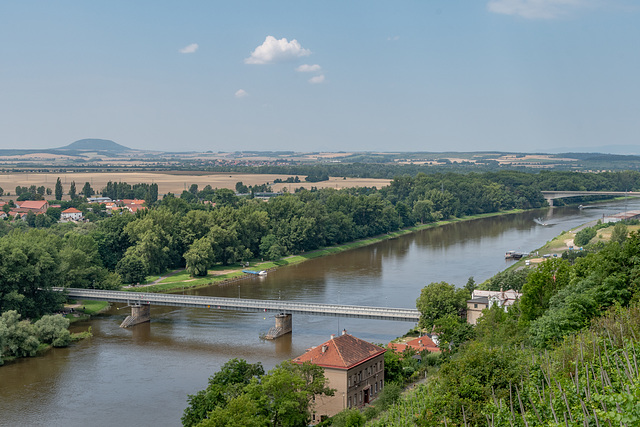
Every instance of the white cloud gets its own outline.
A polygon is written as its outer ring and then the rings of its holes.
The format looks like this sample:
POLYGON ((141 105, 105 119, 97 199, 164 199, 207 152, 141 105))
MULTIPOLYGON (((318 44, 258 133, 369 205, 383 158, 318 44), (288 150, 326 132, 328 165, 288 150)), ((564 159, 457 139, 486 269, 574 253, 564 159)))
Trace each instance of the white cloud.
POLYGON ((248 96, 249 95, 245 90, 241 89, 239 89, 239 90, 235 92, 235 97, 238 98, 243 98, 248 96))
POLYGON ((180 49, 179 50, 180 53, 187 54, 194 53, 198 50, 199 46, 197 43, 192 43, 194 44, 190 44, 180 49))
POLYGON ((397 35, 392 37, 391 36, 386 39, 389 41, 397 41, 401 38, 397 35))
POLYGON ((311 65, 307 64, 303 64, 296 68, 296 71, 301 72, 317 72, 321 70, 321 67, 317 64, 311 65))
POLYGON ((495 13, 510 15, 516 15, 530 19, 552 19, 567 15, 572 9, 589 6, 590 0, 490 0, 487 6, 488 10, 495 13))
POLYGON ((297 58, 310 55, 312 51, 302 48, 298 41, 294 39, 289 42, 285 37, 279 40, 272 36, 267 36, 263 44, 255 48, 250 57, 243 60, 247 64, 266 64, 287 61, 297 58))
POLYGON ((309 79, 309 83, 314 84, 319 84, 324 82, 325 78, 325 77, 322 73, 321 75, 315 76, 309 79))

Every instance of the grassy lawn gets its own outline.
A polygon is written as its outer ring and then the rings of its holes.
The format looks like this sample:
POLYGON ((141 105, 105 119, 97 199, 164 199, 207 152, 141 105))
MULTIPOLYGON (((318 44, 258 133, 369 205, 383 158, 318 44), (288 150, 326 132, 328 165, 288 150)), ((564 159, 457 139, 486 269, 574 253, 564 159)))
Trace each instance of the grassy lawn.
POLYGON ((78 302, 81 306, 81 310, 84 314, 91 315, 95 314, 108 307, 109 303, 105 301, 98 301, 82 300, 78 302))

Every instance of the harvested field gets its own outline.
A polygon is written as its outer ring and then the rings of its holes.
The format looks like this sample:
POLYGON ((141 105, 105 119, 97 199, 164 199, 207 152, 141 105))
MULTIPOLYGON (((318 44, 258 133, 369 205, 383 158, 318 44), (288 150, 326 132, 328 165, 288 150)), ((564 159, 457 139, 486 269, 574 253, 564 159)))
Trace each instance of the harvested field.
MULTIPOLYGON (((65 194, 68 192, 71 182, 75 180, 77 192, 81 191, 85 182, 90 182, 93 189, 99 191, 106 186, 108 181, 119 182, 126 182, 132 185, 138 183, 157 183, 160 195, 170 192, 178 195, 192 184, 197 184, 200 190, 209 184, 214 188, 222 188, 235 189, 235 184, 240 181, 246 185, 271 184, 277 178, 285 180, 292 175, 258 174, 221 173, 202 174, 198 172, 189 173, 153 172, 122 172, 96 173, 75 172, 58 174, 42 173, 0 173, 0 187, 14 195, 16 186, 43 186, 54 189, 57 177, 61 178, 65 194)), ((272 185, 273 191, 279 191, 286 187, 290 192, 300 187, 311 188, 311 187, 324 188, 370 187, 374 186, 378 188, 389 185, 390 180, 382 179, 375 179, 343 178, 333 177, 328 181, 312 183, 304 181, 304 176, 300 176, 301 183, 281 183, 272 185)))

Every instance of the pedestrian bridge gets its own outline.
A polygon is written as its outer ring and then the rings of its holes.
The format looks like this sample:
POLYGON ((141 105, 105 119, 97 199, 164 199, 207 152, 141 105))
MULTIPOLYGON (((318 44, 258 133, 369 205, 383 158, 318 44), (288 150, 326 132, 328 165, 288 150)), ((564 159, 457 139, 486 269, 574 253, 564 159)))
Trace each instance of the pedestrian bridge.
POLYGON ((541 191, 542 194, 549 204, 549 206, 553 206, 553 200, 555 199, 582 196, 607 195, 608 196, 621 196, 640 197, 640 192, 632 192, 610 191, 541 191))
POLYGON ((69 298, 115 302, 128 304, 132 309, 132 314, 122 323, 121 327, 127 327, 150 320, 149 305, 175 306, 227 310, 277 313, 276 320, 276 328, 280 328, 280 336, 291 331, 291 314, 300 314, 356 318, 413 322, 418 322, 421 313, 415 309, 341 305, 297 302, 277 300, 261 300, 172 294, 133 292, 70 288, 52 288, 56 291, 64 292, 69 298))

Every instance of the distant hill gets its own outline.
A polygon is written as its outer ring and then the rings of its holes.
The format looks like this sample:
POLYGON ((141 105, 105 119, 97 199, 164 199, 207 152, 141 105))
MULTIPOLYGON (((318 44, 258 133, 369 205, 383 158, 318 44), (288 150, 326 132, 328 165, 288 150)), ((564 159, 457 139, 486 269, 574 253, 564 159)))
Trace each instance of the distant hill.
POLYGON ((66 146, 58 148, 58 150, 83 151, 102 151, 117 152, 130 151, 131 149, 122 145, 118 144, 112 140, 96 139, 83 139, 74 142, 66 146))

